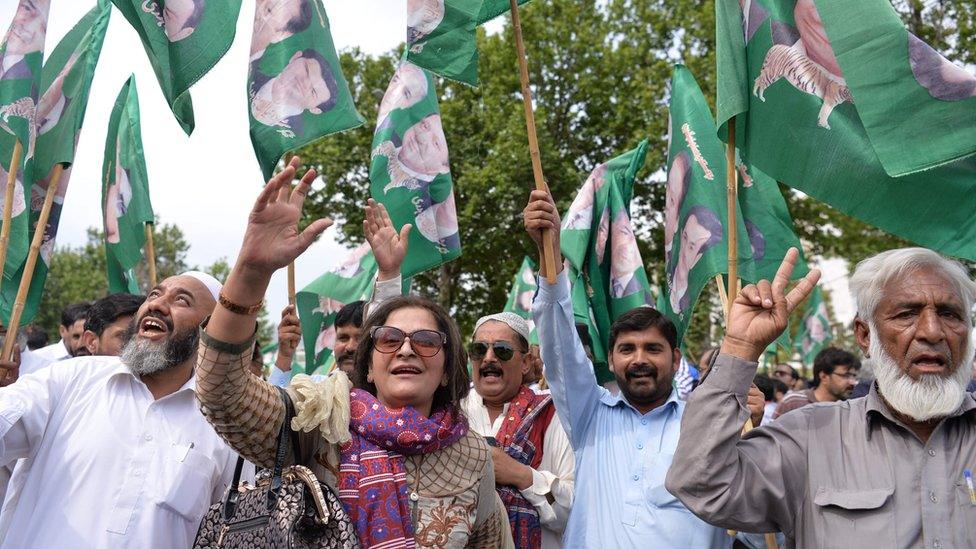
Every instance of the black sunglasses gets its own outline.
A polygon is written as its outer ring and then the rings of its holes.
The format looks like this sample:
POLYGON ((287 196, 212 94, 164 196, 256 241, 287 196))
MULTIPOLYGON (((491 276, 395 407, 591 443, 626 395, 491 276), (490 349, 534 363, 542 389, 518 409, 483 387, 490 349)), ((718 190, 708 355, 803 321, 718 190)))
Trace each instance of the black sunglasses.
POLYGON ((503 341, 497 341, 490 345, 484 342, 473 342, 469 344, 468 351, 472 360, 480 360, 484 359, 490 347, 493 352, 494 356, 503 362, 510 360, 514 356, 515 348, 510 344, 503 341))
POLYGON ((409 337, 412 350, 419 356, 426 358, 435 356, 447 342, 446 334, 433 330, 418 330, 408 334, 397 328, 389 326, 375 326, 369 331, 375 349, 382 353, 391 354, 397 352, 402 346, 405 340, 409 337))

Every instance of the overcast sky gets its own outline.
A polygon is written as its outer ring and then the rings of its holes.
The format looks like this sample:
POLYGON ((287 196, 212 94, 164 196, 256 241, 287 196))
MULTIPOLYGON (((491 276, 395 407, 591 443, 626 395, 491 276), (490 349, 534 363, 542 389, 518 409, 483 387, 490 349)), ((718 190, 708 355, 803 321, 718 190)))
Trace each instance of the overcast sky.
MULTIPOLYGON (((249 140, 245 85, 254 0, 244 0, 233 47, 192 90, 197 129, 187 138, 172 115, 158 85, 138 36, 117 10, 113 12, 94 81, 58 235, 58 244, 77 246, 85 243, 87 227, 101 226, 100 174, 108 119, 118 91, 132 72, 136 74, 142 117, 142 131, 154 210, 163 222, 179 225, 191 246, 187 263, 204 267, 225 256, 232 264, 240 244, 248 213, 263 180, 249 140)), ((402 41, 405 32, 406 0, 324 0, 337 49, 356 47, 373 54, 386 52, 402 41)), ((301 289, 341 259, 345 249, 334 241, 336 229, 332 228, 297 261, 296 286, 301 289)), ((52 0, 46 48, 49 53, 68 30, 95 4, 94 0, 52 0)), ((833 292, 836 319, 845 323, 853 318, 846 282, 846 266, 838 260, 825 265, 825 286, 833 292)), ((267 297, 269 312, 275 319, 288 298, 285 270, 274 276, 267 297)), ((15 11, 17 0, 0 0, 0 24, 4 33, 15 11)))
MULTIPOLYGON (((245 89, 247 59, 255 1, 244 0, 235 41, 228 53, 191 91, 195 109, 196 128, 191 138, 185 135, 173 117, 159 87, 138 35, 116 8, 113 12, 93 84, 88 108, 58 234, 58 244, 76 246, 85 243, 87 227, 101 226, 100 173, 109 116, 118 92, 131 73, 136 74, 142 119, 142 130, 153 207, 162 222, 179 225, 191 245, 188 263, 205 266, 224 256, 233 263, 240 244, 249 211, 263 181, 249 138, 245 89)), ((369 53, 382 53, 396 46, 405 35, 406 7, 405 0, 324 0, 338 50, 357 46, 369 53)), ((334 227, 298 261, 296 279, 299 290, 338 261, 344 250, 334 242, 334 227)), ((95 0, 52 0, 46 48, 49 53, 63 36, 95 4, 95 0)), ((274 277, 267 298, 272 319, 277 317, 288 296, 284 269, 274 277)), ((15 12, 17 0, 0 0, 0 32, 5 32, 15 12)))

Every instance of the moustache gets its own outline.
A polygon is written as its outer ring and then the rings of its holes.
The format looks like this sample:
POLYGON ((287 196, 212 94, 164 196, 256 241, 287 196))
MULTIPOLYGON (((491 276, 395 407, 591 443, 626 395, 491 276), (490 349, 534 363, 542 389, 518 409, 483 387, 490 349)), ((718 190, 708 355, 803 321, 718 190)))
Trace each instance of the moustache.
POLYGON ((657 367, 647 364, 641 364, 628 369, 625 375, 628 380, 630 380, 636 377, 643 377, 648 376, 656 378, 658 373, 657 367))
POLYGON ((493 364, 486 364, 479 368, 479 374, 482 378, 487 375, 496 375, 500 377, 503 376, 503 371, 500 366, 493 364))
POLYGON ((348 350, 344 350, 342 354, 337 357, 337 361, 340 362, 350 361, 354 360, 355 354, 355 349, 348 350))

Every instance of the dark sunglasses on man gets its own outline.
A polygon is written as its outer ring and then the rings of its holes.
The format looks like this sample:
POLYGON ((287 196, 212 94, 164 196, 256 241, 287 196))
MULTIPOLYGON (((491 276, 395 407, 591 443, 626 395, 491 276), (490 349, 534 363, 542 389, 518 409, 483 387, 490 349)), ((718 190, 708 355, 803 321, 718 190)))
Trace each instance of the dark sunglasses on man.
POLYGON ((374 326, 370 331, 370 337, 376 350, 382 353, 390 354, 395 353, 402 347, 405 340, 409 337, 412 350, 420 357, 427 358, 435 356, 447 342, 447 336, 443 332, 432 330, 418 330, 408 334, 397 328, 389 326, 374 326))
POLYGON ((484 342, 473 342, 469 344, 468 349, 469 356, 473 360, 480 360, 484 359, 490 347, 493 352, 494 356, 500 361, 504 362, 509 360, 514 356, 515 348, 510 344, 503 341, 496 341, 490 345, 484 342))

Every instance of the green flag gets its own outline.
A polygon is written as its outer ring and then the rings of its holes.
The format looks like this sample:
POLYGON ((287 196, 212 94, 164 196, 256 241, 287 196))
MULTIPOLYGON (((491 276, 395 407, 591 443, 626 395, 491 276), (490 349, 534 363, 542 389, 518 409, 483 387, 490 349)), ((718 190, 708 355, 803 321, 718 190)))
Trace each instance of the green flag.
POLYGON ((816 0, 799 0, 796 5, 794 18, 808 56, 845 81, 855 102, 857 112, 879 159, 889 175, 900 176, 936 167, 976 153, 976 73, 954 64, 919 38, 908 31, 889 0, 816 0))
MULTIPOLYGON (((36 134, 33 122, 35 106, 38 100, 50 0, 20 0, 10 26, 0 47, 0 128, 6 131, 0 132, 0 184, 5 187, 16 142, 21 141, 23 151, 17 170, 7 257, 3 274, 13 281, 17 269, 27 257, 29 245, 29 224, 24 185, 27 160, 33 156, 36 134)), ((0 212, 3 208, 4 192, 0 189, 0 212)), ((30 173, 25 180, 30 181, 30 173)))
POLYGON ((103 164, 102 207, 109 293, 140 294, 139 285, 135 275, 135 266, 141 261, 146 239, 145 224, 155 222, 149 193, 148 180, 142 144, 139 105, 134 74, 124 84, 118 96, 110 118, 103 164))
POLYGON ((248 86, 250 133, 252 144, 265 178, 270 178, 282 155, 306 145, 324 136, 363 125, 364 120, 357 111, 332 40, 329 22, 321 0, 258 0, 250 51, 248 86))
MULTIPOLYGON (((31 232, 44 230, 39 260, 36 265, 20 324, 29 323, 37 313, 53 251, 61 212, 79 136, 85 113, 92 80, 111 12, 111 3, 107 0, 100 0, 65 36, 51 53, 41 72, 41 91, 35 115, 37 130, 35 153, 28 165, 27 172, 34 175, 29 204, 31 232), (36 227, 38 219, 47 192, 56 192, 46 227, 36 227), (65 166, 56 189, 50 189, 53 169, 58 163, 65 166)), ((3 301, 0 316, 5 324, 9 321, 17 290, 17 284, 5 284, 2 289, 3 301)), ((20 280, 24 273, 25 261, 18 266, 13 280, 20 280)))
MULTIPOLYGON (((596 167, 580 189, 563 219, 560 233, 561 251, 568 264, 570 281, 575 281, 574 298, 580 301, 580 309, 574 304, 578 324, 593 325, 595 363, 605 363, 611 325, 619 316, 635 307, 652 304, 653 298, 631 222, 629 209, 637 172, 643 167, 648 143, 645 139, 634 149, 596 167), (581 304, 584 299, 588 302, 588 307, 581 304)), ((610 372, 601 372, 598 367, 597 376, 604 379, 610 372)))
POLYGON ((409 253, 401 268, 404 278, 436 267, 461 255, 461 244, 446 139, 443 131, 433 79, 429 73, 407 61, 401 61, 380 106, 374 139, 370 170, 371 196, 386 207, 397 230, 409 222, 414 227, 409 236, 409 253))
POLYGON ((923 172, 892 178, 885 171, 877 152, 878 146, 862 122, 861 101, 851 103, 851 93, 843 80, 815 60, 829 58, 831 49, 818 18, 810 15, 809 3, 792 0, 752 0, 746 4, 745 18, 736 0, 716 1, 718 92, 717 107, 722 139, 727 137, 727 121, 736 117, 736 142, 745 162, 773 178, 877 227, 947 254, 976 260, 976 224, 972 223, 971 211, 976 211, 976 156, 923 172), (803 36, 815 46, 815 51, 807 51, 803 36))
MULTIPOLYGON (((698 298, 703 288, 719 274, 728 272, 728 211, 724 146, 715 137, 715 125, 710 109, 693 75, 683 65, 676 65, 673 73, 671 91, 668 170, 664 222, 665 269, 667 285, 658 302, 659 309, 676 325, 680 342, 687 329, 698 298)), ((737 213, 738 248, 739 264, 748 264, 752 258, 751 247, 741 213, 737 213)))
POLYGON ((336 333, 334 324, 336 315, 343 306, 355 301, 368 299, 371 295, 373 282, 378 269, 368 243, 364 243, 356 248, 335 268, 324 274, 296 294, 296 306, 300 319, 306 360, 305 373, 322 373, 330 358, 335 343, 336 333))
POLYGON ((235 37, 237 21, 241 6, 241 0, 112 0, 139 35, 166 99, 177 120, 188 136, 194 129, 194 114, 189 89, 207 73, 227 52, 235 37))
POLYGON ((529 344, 538 344, 538 336, 534 324, 532 312, 532 302, 538 287, 535 272, 536 266, 532 259, 526 256, 514 278, 508 296, 504 311, 516 313, 527 320, 531 329, 529 344))
POLYGON ((797 351, 800 353, 802 362, 807 365, 811 365, 815 357, 821 350, 829 345, 832 335, 827 308, 820 288, 816 287, 809 297, 803 319, 796 340, 797 351))
MULTIPOLYGON (((510 0, 411 0, 408 4, 408 18, 406 58, 413 63, 441 76, 472 85, 478 85, 478 54, 476 41, 477 27, 510 11, 510 0)), ((529 0, 519 0, 520 6, 529 0)))
POLYGON ((748 167, 740 163, 737 167, 739 178, 738 201, 746 236, 751 250, 751 256, 739 261, 739 273, 741 278, 749 282, 757 282, 762 279, 772 280, 788 250, 794 246, 801 253, 792 276, 793 280, 805 277, 809 270, 803 257, 802 246, 793 229, 794 225, 785 201, 777 183, 758 169, 748 167))

